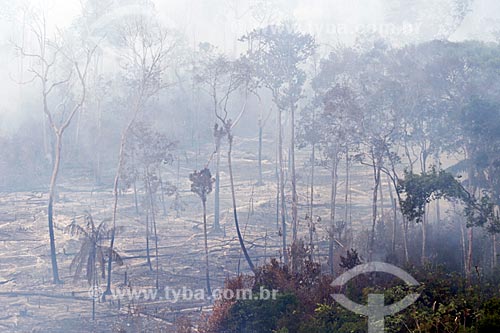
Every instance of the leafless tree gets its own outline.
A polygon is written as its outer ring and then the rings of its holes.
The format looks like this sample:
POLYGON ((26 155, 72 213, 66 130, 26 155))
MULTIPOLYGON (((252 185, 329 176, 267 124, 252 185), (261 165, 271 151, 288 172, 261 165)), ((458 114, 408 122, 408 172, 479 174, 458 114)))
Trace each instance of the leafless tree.
MULTIPOLYGON (((138 17, 120 26, 121 31, 119 45, 123 51, 123 62, 124 76, 131 86, 131 107, 127 112, 130 119, 122 132, 120 144, 118 163, 114 180, 113 191, 114 199, 112 217, 113 231, 116 225, 117 215, 119 182, 124 163, 124 154, 127 138, 140 113, 149 100, 159 92, 170 85, 165 79, 165 72, 168 67, 168 59, 179 42, 172 36, 172 32, 166 30, 154 21, 147 21, 148 18, 138 17)), ((112 261, 108 261, 108 276, 107 285, 104 296, 111 295, 111 279, 112 261)), ((112 232, 110 244, 110 251, 114 249, 115 236, 112 232)))
POLYGON ((60 32, 52 39, 47 31, 47 26, 44 14, 32 14, 30 29, 35 41, 33 47, 15 46, 22 57, 31 58, 33 65, 27 70, 32 74, 32 78, 24 83, 36 81, 40 83, 42 102, 42 110, 55 137, 54 151, 52 161, 52 172, 50 178, 47 209, 52 269, 54 283, 60 283, 57 261, 54 228, 54 205, 56 194, 56 186, 61 164, 61 158, 64 134, 83 105, 86 98, 86 82, 92 59, 97 46, 82 45, 78 50, 64 44, 64 39, 60 32), (54 106, 54 100, 59 102, 54 106), (74 91, 75 97, 70 93, 74 91))

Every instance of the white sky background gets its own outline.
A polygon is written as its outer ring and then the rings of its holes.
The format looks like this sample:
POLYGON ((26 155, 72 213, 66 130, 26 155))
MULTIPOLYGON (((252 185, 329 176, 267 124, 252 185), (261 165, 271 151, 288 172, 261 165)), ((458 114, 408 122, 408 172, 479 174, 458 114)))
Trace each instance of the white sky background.
MULTIPOLYGON (((300 28, 316 36, 319 43, 327 47, 340 43, 348 45, 354 41, 357 32, 368 32, 372 29, 395 42, 405 43, 432 39, 436 38, 441 26, 450 20, 450 0, 248 0, 154 0, 159 17, 168 25, 183 32, 191 45, 207 41, 220 47, 220 49, 230 54, 238 53, 241 45, 234 40, 257 26, 256 16, 261 17, 270 16, 270 12, 264 9, 249 10, 250 4, 265 1, 276 3, 282 10, 273 17, 280 19, 292 16, 300 28), (412 8, 398 8, 400 1, 412 3, 412 8), (404 11, 412 17, 405 17, 399 10, 404 11), (396 30, 391 29, 390 23, 395 24, 396 30)), ((0 131, 19 125, 20 100, 39 98, 35 89, 30 93, 28 87, 19 85, 14 81, 19 75, 19 60, 14 54, 11 41, 20 38, 21 11, 15 11, 22 6, 22 1, 12 0, 0 0, 0 76, 2 80, 0 92, 0 131)), ((475 39, 492 40, 491 31, 500 31, 500 0, 475 0, 472 9, 457 32, 451 36, 451 40, 475 39)), ((24 0, 31 6, 39 6, 45 10, 49 27, 68 27, 81 12, 81 0, 24 0)))

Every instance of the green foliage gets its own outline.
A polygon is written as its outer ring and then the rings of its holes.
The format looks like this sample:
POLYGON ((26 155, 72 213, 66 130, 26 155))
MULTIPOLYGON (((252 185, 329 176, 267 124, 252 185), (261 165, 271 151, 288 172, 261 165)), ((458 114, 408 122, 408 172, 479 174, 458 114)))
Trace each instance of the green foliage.
POLYGON ((480 225, 486 225, 490 232, 498 232, 499 228, 499 224, 498 217, 493 214, 494 206, 500 204, 500 122, 500 105, 496 102, 492 102, 486 99, 480 98, 474 96, 461 112, 458 116, 458 122, 467 139, 464 145, 467 152, 467 157, 466 162, 469 179, 468 180, 470 186, 477 187, 483 190, 483 196, 477 204, 479 210, 469 212, 473 218, 477 220, 480 225))
POLYGON ((468 222, 468 226, 486 226, 487 230, 492 233, 496 233, 500 232, 500 225, 498 217, 495 213, 494 205, 490 197, 485 193, 479 200, 475 200, 470 202, 465 208, 465 213, 468 222))
POLYGON ((406 198, 401 200, 400 204, 403 215, 410 221, 422 222, 421 221, 425 213, 425 205, 436 199, 444 198, 452 200, 454 199, 459 200, 464 204, 464 214, 467 219, 468 227, 477 226, 486 227, 489 232, 497 234, 500 230, 500 222, 499 218, 495 213, 495 205, 490 197, 485 191, 479 200, 467 192, 457 179, 451 174, 443 170, 437 171, 434 166, 430 172, 425 172, 419 175, 406 171, 404 179, 399 181, 398 188, 399 193, 405 195, 406 198))
MULTIPOLYGON (((411 273, 420 283, 418 289, 421 295, 418 301, 401 313, 386 318, 386 323, 389 332, 477 332, 480 325, 486 309, 495 308, 490 305, 490 298, 498 293, 499 281, 498 276, 493 276, 489 282, 481 281, 474 285, 470 285, 463 277, 456 273, 451 273, 439 267, 431 269, 420 269, 411 273)), ((397 287, 392 287, 386 291, 386 299, 398 298, 405 294, 397 287)), ((492 310, 493 315, 499 316, 497 310, 492 310)), ((495 332, 498 330, 482 331, 483 332, 495 332)))
POLYGON ((398 183, 398 192, 406 196, 406 199, 402 199, 400 203, 402 212, 407 219, 411 221, 421 222, 425 212, 425 205, 436 199, 444 198, 453 199, 460 199, 467 202, 470 200, 470 197, 461 184, 457 181, 453 175, 443 170, 437 171, 434 166, 430 172, 425 172, 419 175, 409 172, 405 172, 405 178, 398 183))
POLYGON ((203 202, 206 202, 207 195, 212 192, 212 186, 215 180, 213 179, 210 171, 207 167, 199 171, 195 171, 190 174, 189 178, 191 182, 191 191, 195 193, 200 197, 203 202))
POLYGON ((345 257, 344 256, 340 256, 341 263, 339 264, 341 268, 347 269, 348 270, 353 268, 361 264, 361 261, 359 257, 358 252, 354 249, 350 249, 352 250, 348 250, 345 257))
POLYGON ((294 316, 299 302, 296 295, 289 293, 277 295, 276 300, 241 300, 236 302, 232 307, 226 320, 221 327, 221 332, 272 332, 280 328, 280 322, 286 322, 293 321, 294 316))
POLYGON ((326 333, 332 332, 347 333, 359 333, 366 332, 367 328, 367 322, 366 318, 355 314, 335 304, 318 304, 311 319, 302 324, 298 332, 303 333, 309 332, 326 333))
POLYGON ((500 332, 500 298, 496 297, 486 302, 483 307, 483 314, 480 319, 478 325, 478 332, 481 333, 500 332))
MULTIPOLYGON (((383 293, 387 304, 391 304, 404 298, 410 291, 420 293, 420 298, 408 308, 394 315, 386 317, 386 332, 418 332, 422 333, 461 332, 497 332, 500 325, 500 299, 491 297, 498 293, 500 282, 496 274, 471 286, 463 277, 456 273, 451 273, 440 267, 415 269, 411 267, 405 267, 421 284, 417 287, 409 287, 387 275, 361 276, 349 282, 348 288, 344 292, 348 298, 360 303, 366 302, 366 296, 371 293, 383 293)), ((216 306, 213 316, 219 316, 218 326, 213 326, 211 332, 291 332, 304 333, 308 332, 323 333, 335 332, 346 333, 359 333, 367 331, 367 318, 344 309, 329 296, 336 291, 319 277, 312 279, 306 279, 304 274, 307 270, 294 276, 287 268, 275 262, 260 268, 254 281, 254 289, 263 284, 276 288, 280 291, 275 301, 244 300, 226 303, 227 307, 221 308, 216 306)), ((233 284, 242 285, 240 276, 233 284)))

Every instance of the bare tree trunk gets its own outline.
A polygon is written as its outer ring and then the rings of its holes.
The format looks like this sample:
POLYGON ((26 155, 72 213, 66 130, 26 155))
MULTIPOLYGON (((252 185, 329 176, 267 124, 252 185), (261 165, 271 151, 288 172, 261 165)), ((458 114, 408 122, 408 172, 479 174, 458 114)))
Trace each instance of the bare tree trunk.
POLYGON ((56 253, 55 240, 54 230, 53 215, 53 208, 55 195, 55 191, 57 178, 59 172, 61 155, 62 143, 62 133, 56 133, 56 139, 55 156, 53 168, 50 183, 49 189, 48 208, 48 224, 49 232, 50 248, 52 268, 53 278, 53 282, 57 284, 61 283, 59 276, 56 253))
POLYGON ((111 284, 112 262, 112 252, 114 248, 115 235, 116 223, 118 200, 118 194, 119 179, 122 172, 123 165, 124 161, 124 151, 126 142, 126 138, 129 130, 133 123, 132 121, 123 133, 121 140, 119 156, 119 160, 117 170, 114 181, 113 192, 114 200, 112 218, 112 228, 110 244, 108 255, 107 280, 107 284, 105 292, 103 294, 103 299, 105 299, 105 296, 111 295, 111 284))
POLYGON ((282 117, 282 111, 278 109, 278 154, 280 178, 280 188, 281 210, 282 248, 284 260, 285 265, 288 265, 287 237, 286 215, 285 200, 285 176, 284 171, 283 152, 283 148, 282 117))
MULTIPOLYGON (((47 134, 45 123, 46 118, 56 138, 55 148, 55 152, 52 157, 53 166, 49 188, 47 208, 50 249, 53 278, 53 283, 60 283, 57 261, 55 242, 53 215, 57 177, 59 172, 61 159, 62 139, 64 132, 72 122, 75 115, 81 109, 86 97, 86 77, 88 70, 89 64, 93 56, 93 50, 86 53, 86 63, 83 71, 81 71, 77 60, 74 61, 74 69, 77 74, 82 89, 80 98, 69 112, 61 115, 61 125, 57 126, 48 104, 49 96, 55 87, 69 82, 70 78, 49 84, 52 78, 50 73, 56 68, 56 56, 61 50, 57 43, 51 44, 57 49, 54 54, 52 60, 48 60, 46 56, 47 47, 52 42, 47 38, 45 20, 36 22, 31 25, 33 31, 38 37, 39 54, 28 54, 24 52, 24 16, 23 19, 23 27, 22 46, 18 48, 23 57, 37 58, 36 62, 40 67, 39 69, 31 68, 30 71, 35 75, 34 79, 40 79, 43 108, 43 112, 46 116, 43 120, 44 139, 46 138, 47 134)), ((45 147, 49 144, 44 140, 45 147)), ((21 63, 21 70, 24 64, 21 63)))
POLYGON ((389 175, 387 175, 387 182, 389 195, 393 213, 392 233, 391 246, 391 250, 393 255, 397 254, 396 253, 395 249, 396 245, 397 223, 397 203, 392 191, 392 186, 391 181, 389 175))
POLYGON ((68 127, 76 114, 81 109, 86 97, 86 91, 85 80, 88 67, 88 64, 91 54, 89 54, 87 60, 87 64, 83 75, 77 64, 75 64, 82 87, 82 94, 80 100, 74 107, 67 118, 63 122, 59 129, 54 122, 53 117, 49 110, 47 97, 51 88, 47 89, 47 79, 46 75, 42 81, 43 110, 47 117, 56 137, 55 149, 52 174, 49 187, 48 210, 48 222, 50 246, 52 270, 53 272, 53 283, 61 283, 58 271, 55 245, 55 241, 53 217, 53 209, 55 194, 56 184, 60 166, 62 145, 62 138, 65 131, 68 127))
POLYGON ((295 107, 292 103, 291 110, 291 142, 290 153, 291 165, 292 199, 292 241, 294 245, 297 241, 297 237, 298 209, 298 199, 296 187, 296 178, 295 155, 295 107))
POLYGON ((42 124, 43 136, 44 156, 45 159, 50 153, 50 161, 53 165, 54 161, 54 156, 52 146, 50 143, 51 141, 49 134, 48 135, 49 131, 47 129, 47 125, 46 120, 44 115, 43 117, 42 124))
MULTIPOLYGON (((439 225, 441 221, 441 213, 440 204, 440 200, 438 197, 435 201, 436 215, 436 223, 439 225)), ((441 163, 439 154, 439 150, 436 154, 435 159, 435 161, 439 168, 441 168, 441 163)))
POLYGON ((381 221, 385 222, 384 219, 384 207, 385 201, 384 203, 383 187, 383 183, 381 179, 380 180, 379 190, 380 202, 380 210, 379 214, 381 221))
MULTIPOLYGON (((427 228, 428 218, 427 213, 428 209, 428 204, 425 204, 426 208, 425 207, 424 214, 422 220, 422 225, 421 227, 422 235, 421 264, 423 265, 426 263, 427 259, 426 255, 427 241, 427 228)), ((426 149, 426 144, 424 141, 424 143, 421 149, 422 149, 421 160, 421 169, 423 173, 426 173, 427 160, 428 154, 426 149)))
POLYGON ((409 263, 409 259, 408 240, 408 223, 407 219, 406 219, 403 214, 402 220, 403 228, 403 240, 404 246, 405 262, 408 263, 409 263))
POLYGON ((99 146, 100 140, 101 140, 102 124, 102 120, 101 103, 99 99, 97 102, 97 134, 95 137, 94 144, 96 148, 96 156, 95 183, 98 185, 102 184, 101 183, 101 150, 99 146))
MULTIPOLYGON (((150 209, 146 208, 146 250, 147 264, 149 268, 150 271, 153 271, 151 260, 150 251, 149 238, 150 240, 150 231, 149 214, 149 210, 150 209)), ((149 207, 149 205, 145 205, 148 207, 149 207)))
POLYGON ((161 171, 158 169, 159 182, 160 186, 160 196, 162 205, 163 215, 163 216, 167 216, 168 214, 166 206, 166 202, 165 198, 164 189, 163 183, 161 175, 161 171))
POLYGON ((335 274, 334 273, 334 231, 332 226, 328 232, 329 236, 329 243, 328 262, 329 270, 331 275, 335 274))
MULTIPOLYGON (((137 183, 137 176, 135 173, 135 171, 133 171, 133 179, 132 183, 134 198, 134 203, 136 215, 139 216, 139 204, 138 200, 137 183)), ((135 153, 133 150, 130 155, 131 159, 131 162, 133 170, 136 170, 135 157, 135 153)))
POLYGON ((267 263, 267 248, 268 232, 266 227, 264 242, 264 265, 268 264, 267 263))
POLYGON ((263 133, 263 123, 261 118, 259 118, 258 123, 259 130, 258 137, 259 144, 258 149, 258 180, 257 184, 258 186, 262 186, 263 185, 262 172, 262 153, 263 133))
POLYGON ((210 296, 212 293, 210 285, 209 264, 208 242, 207 228, 206 207, 206 201, 202 199, 203 209, 203 214, 204 232, 204 236, 205 256, 205 266, 206 264, 205 271, 206 278, 207 292, 210 296))
POLYGON ((334 250, 335 236, 335 232, 336 224, 335 226, 336 208, 337 187, 338 181, 338 174, 337 176, 338 162, 337 153, 336 150, 332 158, 331 183, 330 213, 330 221, 331 225, 329 233, 329 261, 330 273, 334 275, 334 250))
POLYGON ((391 249, 394 256, 396 253, 396 246, 397 226, 397 222, 398 224, 397 217, 397 203, 395 198, 392 199, 393 207, 393 217, 392 236, 391 249))
POLYGON ((176 188, 177 188, 175 192, 175 202, 176 218, 179 218, 180 216, 180 205, 179 190, 178 190, 180 187, 180 156, 177 160, 177 171, 176 188))
POLYGON ((424 265, 426 262, 426 254, 427 234, 427 218, 425 212, 422 219, 421 227, 422 235, 421 260, 421 264, 424 265))
POLYGON ((79 145, 80 133, 80 126, 82 113, 84 109, 84 107, 82 104, 82 108, 81 112, 78 113, 76 120, 75 139, 75 144, 74 142, 76 153, 76 155, 78 155, 79 149, 78 150, 79 145))
POLYGON ((348 216, 349 208, 348 201, 350 190, 350 173, 349 152, 349 148, 346 144, 345 155, 346 162, 345 167, 345 187, 344 208, 344 221, 346 225, 346 226, 349 230, 349 232, 353 232, 351 230, 352 226, 350 225, 350 221, 348 221, 348 216))
POLYGON ((436 202, 436 221, 439 225, 441 221, 440 202, 440 199, 436 199, 435 204, 436 202))
MULTIPOLYGON (((468 230, 468 244, 466 266, 466 278, 469 284, 471 283, 472 273, 473 249, 473 227, 471 226, 468 230)), ((469 162, 468 171, 468 176, 469 188, 471 195, 475 196, 477 190, 475 176, 472 164, 469 162)), ((465 152, 466 150, 466 158, 469 158, 470 154, 469 155, 469 150, 466 146, 465 152)))
POLYGON ((280 184, 281 174, 280 176, 279 151, 279 145, 280 127, 278 122, 279 122, 280 117, 276 117, 277 120, 276 125, 276 136, 275 141, 276 145, 275 166, 276 188, 276 228, 279 232, 281 237, 282 236, 280 226, 280 192, 281 188, 280 184))
POLYGON ((220 144, 217 144, 216 149, 217 149, 216 156, 216 164, 215 177, 214 210, 214 220, 213 229, 216 231, 220 231, 220 176, 220 144))
POLYGON ((338 180, 337 170, 338 168, 338 161, 336 157, 334 157, 332 161, 331 182, 331 187, 330 208, 330 220, 333 227, 335 227, 336 207, 337 188, 338 180))
POLYGON ((493 255, 492 268, 495 269, 497 265, 497 245, 496 234, 494 233, 493 232, 492 239, 493 255))
POLYGON ((233 172, 232 167, 232 161, 231 157, 232 153, 233 138, 231 133, 228 133, 229 148, 228 151, 228 162, 230 181, 231 190, 233 207, 233 212, 238 239, 242 250, 246 260, 251 270, 255 272, 255 268, 247 251, 240 229, 238 220, 236 200, 234 184, 233 172))
POLYGON ((281 190, 280 181, 280 177, 278 168, 277 167, 275 171, 276 175, 276 226, 277 230, 281 233, 280 228, 280 188, 281 190))
MULTIPOLYGON (((93 270, 92 287, 94 293, 97 289, 98 285, 98 276, 97 267, 94 267, 93 270)), ((96 265, 96 257, 97 251, 95 242, 92 242, 93 249, 92 250, 92 255, 93 265, 96 265)), ((96 300, 96 296, 95 298, 93 294, 92 297, 92 320, 95 320, 96 300)))
POLYGON ((137 190, 136 180, 134 177, 133 186, 134 196, 134 200, 136 215, 139 215, 138 199, 137 190))
POLYGON ((107 279, 107 284, 105 292, 103 294, 103 299, 107 296, 111 295, 111 286, 112 264, 112 253, 114 248, 115 236, 116 224, 117 212, 119 188, 119 181, 122 171, 124 162, 125 154, 124 154, 127 136, 134 123, 139 107, 138 108, 139 103, 137 103, 134 115, 132 119, 127 126, 123 132, 120 143, 119 158, 117 169, 114 180, 113 191, 114 200, 112 218, 112 228, 110 244, 108 256, 107 279))
POLYGON ((374 156, 372 155, 374 163, 373 167, 374 179, 374 187, 372 197, 372 224, 370 237, 369 254, 369 260, 371 261, 373 257, 375 238, 375 231, 377 220, 377 216, 378 188, 380 184, 380 175, 381 171, 380 166, 380 161, 376 160, 374 156))
POLYGON ((469 227, 471 228, 468 228, 468 241, 467 260, 467 279, 470 284, 472 275, 473 251, 473 227, 469 227))
POLYGON ((406 157, 408 161, 408 164, 410 173, 413 173, 414 169, 414 163, 417 161, 414 161, 411 157, 408 140, 407 141, 408 136, 407 127, 408 126, 404 125, 404 132, 405 132, 403 144, 406 157))
POLYGON ((463 267, 465 276, 468 276, 467 264, 467 260, 466 241, 465 232, 463 223, 462 222, 460 226, 461 230, 461 242, 463 261, 463 267))
MULTIPOLYGON (((402 202, 402 198, 401 200, 401 195, 398 189, 398 177, 396 172, 394 163, 391 161, 392 176, 388 174, 389 179, 392 183, 397 199, 392 195, 392 190, 393 189, 389 188, 389 192, 391 195, 391 199, 393 199, 394 214, 393 237, 393 249, 394 247, 393 253, 395 250, 395 241, 397 225, 397 204, 402 202)), ((403 214, 402 217, 402 222, 403 242, 405 261, 407 263, 409 263, 408 242, 408 222, 403 214)))
POLYGON ((310 195, 310 202, 309 225, 309 236, 310 256, 310 260, 313 261, 314 259, 314 243, 313 239, 314 225, 314 183, 315 161, 315 145, 313 142, 312 146, 311 159, 311 172, 310 195))
POLYGON ((152 222, 155 241, 155 250, 156 278, 156 289, 159 290, 159 263, 158 240, 156 220, 155 206, 153 194, 151 190, 151 187, 149 175, 149 171, 147 170, 146 169, 147 177, 146 179, 147 183, 147 190, 149 195, 151 211, 151 218, 152 222))

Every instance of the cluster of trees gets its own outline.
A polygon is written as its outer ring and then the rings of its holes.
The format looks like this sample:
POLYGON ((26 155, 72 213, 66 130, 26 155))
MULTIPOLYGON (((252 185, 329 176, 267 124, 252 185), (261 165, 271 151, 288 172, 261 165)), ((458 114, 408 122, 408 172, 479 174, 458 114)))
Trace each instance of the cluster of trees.
POLYGON ((377 224, 388 220, 380 210, 384 208, 383 187, 386 182, 393 207, 392 228, 391 251, 395 260, 403 252, 403 261, 410 261, 408 246, 408 223, 417 222, 421 225, 421 260, 424 264, 433 254, 427 252, 427 226, 435 220, 437 229, 442 221, 438 203, 435 217, 423 212, 418 220, 406 209, 416 198, 405 189, 405 181, 421 173, 420 181, 413 185, 417 190, 430 192, 416 195, 424 198, 424 209, 433 200, 445 195, 438 190, 459 185, 467 194, 456 192, 448 197, 475 201, 476 209, 469 207, 467 215, 468 239, 466 260, 464 266, 468 275, 474 265, 473 250, 473 226, 484 226, 491 237, 487 258, 496 266, 496 235, 498 227, 499 186, 495 184, 499 166, 499 116, 498 71, 499 51, 497 43, 489 45, 477 42, 454 43, 443 41, 435 41, 402 48, 392 48, 380 39, 360 50, 360 48, 345 48, 334 51, 321 63, 319 73, 311 82, 316 97, 310 104, 317 112, 305 111, 301 139, 306 144, 317 147, 321 151, 320 164, 328 166, 332 171, 332 189, 331 222, 334 227, 336 223, 335 203, 338 183, 337 169, 341 159, 346 163, 345 183, 349 184, 349 168, 355 161, 372 169, 372 222, 367 248, 368 258, 374 256, 377 224), (459 182, 453 177, 437 177, 435 168, 444 169, 461 178, 459 182), (403 251, 397 250, 396 242, 397 228, 403 229, 403 251), (398 226, 396 205, 401 205, 403 216, 398 226))
POLYGON ((474 266, 495 267, 497 263, 497 234, 500 230, 498 211, 500 204, 500 49, 497 43, 437 41, 396 48, 376 36, 363 36, 352 47, 320 48, 312 36, 301 32, 289 23, 258 28, 240 38, 247 50, 234 60, 210 44, 201 43, 193 50, 188 47, 178 32, 168 30, 152 17, 129 17, 105 27, 100 39, 87 39, 85 33, 95 17, 105 14, 107 9, 89 2, 81 22, 52 38, 48 35, 43 17, 33 14, 29 31, 36 43, 18 45, 19 57, 30 60, 28 73, 33 75, 23 83, 35 82, 41 98, 38 108, 44 115, 41 137, 45 151, 39 162, 51 166, 47 212, 54 283, 60 282, 57 263, 54 218, 57 182, 61 166, 75 163, 91 174, 96 185, 113 184, 113 206, 105 236, 95 234, 96 227, 90 218, 90 230, 78 229, 91 240, 85 254, 93 265, 106 263, 107 293, 111 292, 113 258, 117 258, 115 230, 119 224, 119 193, 133 188, 137 218, 144 221, 148 267, 153 270, 149 244, 154 239, 156 284, 159 288, 159 269, 157 213, 167 214, 166 197, 177 195, 177 188, 164 178, 164 169, 181 158, 179 151, 194 152, 196 171, 190 175, 192 191, 200 197, 203 205, 207 289, 210 291, 206 202, 214 184, 214 231, 220 231, 220 174, 222 150, 226 148, 233 217, 240 248, 251 271, 258 272, 240 229, 232 156, 239 124, 247 112, 257 116, 258 121, 253 124, 259 135, 259 185, 275 180, 262 178, 262 139, 267 110, 272 107, 276 126, 276 211, 283 263, 293 271, 300 270, 301 239, 305 237, 310 261, 320 262, 316 245, 318 223, 327 224, 330 272, 334 273, 337 246, 355 247, 370 260, 383 257, 396 262, 429 263, 439 256, 438 250, 429 248, 429 228, 437 231, 446 219, 441 212, 440 198, 452 199, 447 209, 456 208, 457 213, 452 224, 461 236, 462 253, 455 248, 463 273, 470 277, 474 266), (368 179, 371 199, 371 222, 364 227, 352 221, 352 184, 354 175, 368 179), (319 216, 315 209, 315 171, 318 167, 327 169, 330 176, 330 216, 319 216), (308 187, 298 181, 295 152, 298 148, 310 153, 308 187), (487 236, 478 247, 474 242, 474 229, 487 236), (299 192, 308 192, 307 202, 299 202, 299 192), (301 230, 300 219, 307 220, 307 230, 301 230), (118 62, 105 53, 111 49, 118 62), (427 209, 435 198, 433 214, 427 209), (207 146, 214 147, 213 152, 202 152, 207 146), (212 181, 211 164, 215 170, 212 181))
MULTIPOLYGON (((500 227, 497 176, 500 166, 499 135, 500 99, 498 86, 500 51, 497 44, 474 42, 455 43, 443 41, 435 41, 396 49, 380 38, 363 41, 351 48, 338 48, 318 63, 314 59, 316 46, 312 37, 284 25, 255 30, 241 39, 249 44, 249 49, 236 63, 246 63, 245 72, 253 81, 245 84, 245 89, 256 95, 267 89, 276 108, 277 128, 277 217, 281 219, 280 230, 284 266, 296 271, 297 261, 293 257, 299 256, 297 180, 294 155, 296 143, 303 149, 309 146, 311 154, 311 171, 318 165, 331 171, 330 217, 320 219, 331 225, 328 229, 330 273, 335 273, 334 250, 337 244, 358 245, 368 260, 380 259, 409 264, 445 263, 443 244, 429 248, 429 242, 444 242, 453 248, 453 237, 460 235, 460 248, 450 249, 459 264, 446 263, 450 269, 463 272, 470 284, 474 268, 493 269, 497 266, 497 234, 500 227), (350 181, 353 167, 365 166, 363 176, 371 179, 372 220, 365 234, 354 228, 350 212, 352 208, 350 181), (339 203, 339 170, 343 160, 345 164, 345 187, 343 205, 339 203), (288 148, 284 148, 283 136, 285 125, 289 131, 288 148), (441 206, 456 212, 450 217, 441 215, 441 206), (475 246, 474 231, 478 229, 482 242, 475 246), (300 120, 295 122, 297 108, 302 110, 300 120), (453 231, 442 236, 428 235, 444 233, 451 226, 453 231), (390 199, 388 206, 383 198, 388 191, 390 199), (287 226, 292 226, 292 237, 287 236, 287 226), (304 101, 305 92, 314 97, 304 101), (343 214, 338 214, 338 206, 343 206, 343 214), (291 213, 288 221, 287 209, 289 204, 291 213), (447 204, 439 203, 443 198, 448 200, 447 204), (286 150, 289 163, 284 163, 286 150), (428 209, 434 200, 433 212, 428 209), (309 81, 311 89, 304 88, 309 81), (385 229, 391 226, 389 234, 385 229)), ((309 223, 309 243, 307 250, 312 261, 314 251, 314 195, 309 195, 306 218, 309 223)), ((314 193, 314 171, 312 171, 310 193, 314 193)))
MULTIPOLYGON (((51 33, 43 12, 26 9, 25 15, 30 16, 25 31, 32 43, 24 41, 16 46, 21 63, 28 62, 26 73, 21 73, 26 79, 19 83, 26 85, 37 82, 35 86, 41 96, 39 108, 43 114, 43 132, 41 136, 45 153, 38 163, 52 167, 49 185, 47 214, 53 277, 54 283, 60 283, 54 227, 55 202, 57 195, 57 181, 62 165, 69 166, 62 156, 74 157, 71 164, 84 169, 90 166, 96 186, 101 186, 104 181, 101 172, 114 169, 112 217, 103 228, 95 228, 109 230, 105 235, 93 236, 94 226, 87 233, 94 243, 108 252, 95 261, 95 249, 79 256, 88 257, 87 275, 95 269, 95 265, 107 262, 107 283, 106 294, 110 293, 113 258, 117 258, 114 247, 117 224, 119 193, 130 187, 134 189, 136 215, 140 214, 139 206, 144 207, 146 220, 147 263, 152 270, 149 242, 154 234, 156 261, 156 281, 158 286, 158 250, 156 221, 155 217, 159 201, 166 215, 165 197, 175 194, 177 188, 169 182, 162 180, 162 167, 172 163, 176 143, 171 137, 157 131, 151 125, 148 109, 153 107, 161 91, 171 85, 167 71, 175 63, 174 50, 179 42, 177 34, 164 28, 156 21, 141 17, 135 17, 106 26, 100 38, 87 34, 95 14, 101 14, 104 9, 89 1, 83 15, 71 28, 51 33), (111 47, 120 53, 120 62, 111 64, 112 71, 104 69, 110 59, 105 56, 111 47), (108 138, 115 144, 115 157, 104 162, 104 144, 108 138), (140 206, 137 193, 138 182, 142 183, 143 202, 140 206), (112 117, 114 122, 107 122, 103 110, 108 111, 107 117, 112 117), (113 46, 104 45, 104 36, 111 35, 107 40, 113 46), (109 246, 101 245, 105 241, 110 241, 109 246), (114 162, 116 167, 112 169, 110 162, 114 162)), ((7 162, 15 170, 17 163, 7 162)))

